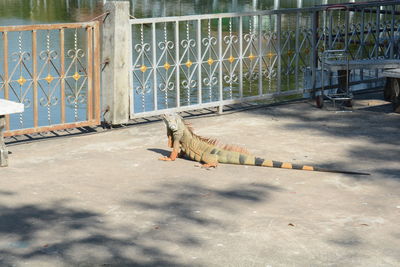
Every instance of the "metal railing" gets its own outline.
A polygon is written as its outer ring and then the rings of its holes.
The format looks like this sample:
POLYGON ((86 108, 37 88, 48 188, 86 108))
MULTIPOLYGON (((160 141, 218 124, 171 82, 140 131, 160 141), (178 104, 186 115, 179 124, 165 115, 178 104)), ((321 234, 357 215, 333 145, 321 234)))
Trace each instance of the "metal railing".
POLYGON ((90 22, 86 23, 77 23, 42 25, 28 25, 0 27, 0 97, 25 104, 25 112, 20 114, 7 116, 5 136, 19 135, 99 124, 100 120, 100 97, 99 60, 100 56, 99 39, 99 22, 90 22))
MULTIPOLYGON (((236 103, 279 97, 301 97, 305 92, 314 90, 320 86, 320 54, 326 49, 339 49, 345 47, 344 40, 348 40, 347 46, 353 59, 392 58, 399 58, 399 9, 400 1, 387 1, 356 4, 349 4, 345 15, 342 10, 326 13, 326 6, 296 9, 274 10, 255 12, 135 19, 130 20, 132 27, 133 52, 131 110, 131 118, 160 114, 168 110, 181 111, 200 108, 215 107, 236 103), (349 16, 350 25, 344 25, 344 16, 349 16)), ((352 84, 362 81, 376 81, 379 76, 377 71, 366 71, 361 69, 352 73, 352 84)))

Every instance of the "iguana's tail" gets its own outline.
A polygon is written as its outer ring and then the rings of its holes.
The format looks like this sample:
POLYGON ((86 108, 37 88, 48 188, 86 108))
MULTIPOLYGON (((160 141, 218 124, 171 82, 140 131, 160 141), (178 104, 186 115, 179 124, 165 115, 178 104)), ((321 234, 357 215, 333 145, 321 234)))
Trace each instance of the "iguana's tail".
POLYGON ((340 173, 358 175, 370 175, 369 173, 357 172, 353 171, 339 170, 329 169, 306 165, 294 164, 287 162, 282 162, 270 160, 266 160, 258 157, 255 157, 254 162, 254 164, 250 164, 253 162, 246 162, 247 160, 240 162, 240 164, 246 165, 250 165, 266 167, 281 168, 287 169, 302 170, 310 171, 329 172, 340 173))

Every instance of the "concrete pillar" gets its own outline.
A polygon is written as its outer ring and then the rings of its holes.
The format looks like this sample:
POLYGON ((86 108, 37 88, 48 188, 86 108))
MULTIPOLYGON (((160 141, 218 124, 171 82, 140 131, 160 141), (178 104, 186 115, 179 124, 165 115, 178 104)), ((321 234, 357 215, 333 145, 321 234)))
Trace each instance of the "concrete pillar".
POLYGON ((131 80, 132 56, 132 37, 131 26, 129 23, 129 1, 108 1, 104 6, 104 12, 110 12, 103 24, 102 55, 102 62, 107 62, 102 74, 102 101, 103 105, 102 110, 107 111, 104 116, 105 121, 113 125, 127 123, 129 119, 130 109, 130 92, 132 87, 131 80))

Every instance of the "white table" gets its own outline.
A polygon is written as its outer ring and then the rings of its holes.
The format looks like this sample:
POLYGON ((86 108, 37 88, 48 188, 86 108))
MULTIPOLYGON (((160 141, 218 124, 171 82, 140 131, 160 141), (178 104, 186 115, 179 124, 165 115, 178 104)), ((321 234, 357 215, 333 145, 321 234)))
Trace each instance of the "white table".
POLYGON ((20 113, 24 111, 24 106, 23 104, 10 101, 4 99, 0 99, 0 167, 4 167, 8 166, 8 151, 5 145, 4 140, 4 136, 3 132, 5 125, 5 115, 7 115, 15 113, 20 113))

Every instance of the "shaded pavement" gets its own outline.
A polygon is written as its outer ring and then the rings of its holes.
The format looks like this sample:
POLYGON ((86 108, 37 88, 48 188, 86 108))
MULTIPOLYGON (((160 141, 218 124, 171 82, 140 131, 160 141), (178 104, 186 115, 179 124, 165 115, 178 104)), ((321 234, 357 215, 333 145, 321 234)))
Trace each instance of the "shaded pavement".
POLYGON ((168 153, 165 127, 159 122, 91 135, 43 141, 11 146, 10 167, 0 169, 0 266, 288 266, 396 266, 400 260, 400 115, 389 112, 388 104, 378 99, 369 98, 357 100, 355 112, 336 112, 316 109, 309 101, 215 116, 190 119, 198 134, 219 139, 224 142, 244 146, 256 155, 275 160, 370 172, 371 176, 361 176, 230 165, 222 165, 213 171, 194 167, 195 162, 183 159, 172 162, 157 161, 159 157, 168 153))

